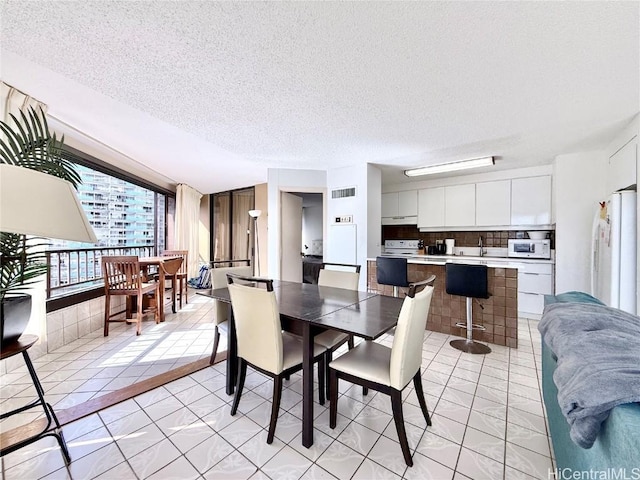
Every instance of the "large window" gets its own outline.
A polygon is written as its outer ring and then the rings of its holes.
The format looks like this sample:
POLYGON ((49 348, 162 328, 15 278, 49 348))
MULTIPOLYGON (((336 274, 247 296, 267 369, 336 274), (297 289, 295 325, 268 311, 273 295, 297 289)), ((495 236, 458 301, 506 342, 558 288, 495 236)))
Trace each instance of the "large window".
POLYGON ((78 188, 78 196, 99 241, 97 245, 57 240, 52 240, 48 250, 50 269, 48 284, 48 297, 56 297, 93 287, 101 281, 100 261, 101 255, 114 255, 123 254, 148 255, 159 254, 166 249, 172 248, 172 242, 167 241, 167 235, 172 233, 172 227, 167 225, 168 221, 173 221, 175 210, 175 196, 149 185, 144 185, 139 179, 129 178, 121 171, 110 172, 104 164, 97 163, 93 169, 90 161, 74 152, 67 156, 77 163, 77 170, 83 182, 78 188))
POLYGON ((244 260, 253 258, 253 240, 254 236, 253 227, 248 211, 254 209, 254 187, 250 188, 220 193, 212 195, 212 227, 211 258, 216 261, 244 260))

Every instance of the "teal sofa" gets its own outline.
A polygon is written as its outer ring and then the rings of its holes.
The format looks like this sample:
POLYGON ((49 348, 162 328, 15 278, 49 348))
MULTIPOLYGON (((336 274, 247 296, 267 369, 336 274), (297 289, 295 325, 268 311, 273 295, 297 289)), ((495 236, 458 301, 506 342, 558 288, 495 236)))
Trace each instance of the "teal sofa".
MULTIPOLYGON (((553 380, 553 374, 556 368, 556 362, 553 352, 543 340, 542 345, 542 383, 543 395, 557 468, 561 475, 549 478, 572 478, 573 472, 598 471, 620 472, 626 476, 609 478, 640 478, 640 403, 628 403, 613 408, 609 416, 604 422, 593 446, 589 449, 583 449, 572 441, 568 422, 562 413, 557 399, 558 391, 553 380)), ((545 306, 554 303, 569 303, 574 302, 603 304, 590 295, 580 292, 568 292, 555 296, 549 295, 545 296, 545 306)))

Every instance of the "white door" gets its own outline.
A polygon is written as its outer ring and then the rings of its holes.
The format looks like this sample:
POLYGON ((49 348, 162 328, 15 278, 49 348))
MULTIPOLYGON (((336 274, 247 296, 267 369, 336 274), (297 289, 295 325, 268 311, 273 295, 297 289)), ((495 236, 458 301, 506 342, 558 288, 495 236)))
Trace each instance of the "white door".
POLYGON ((302 238, 302 198, 287 192, 281 192, 281 199, 281 270, 280 279, 285 281, 302 282, 302 258, 301 254, 302 238))

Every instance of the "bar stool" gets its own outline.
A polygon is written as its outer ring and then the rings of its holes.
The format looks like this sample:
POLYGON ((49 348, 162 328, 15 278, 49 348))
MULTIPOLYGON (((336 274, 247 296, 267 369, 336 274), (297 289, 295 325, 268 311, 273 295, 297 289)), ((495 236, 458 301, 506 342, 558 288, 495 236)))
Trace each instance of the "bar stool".
POLYGON ((2 346, 2 350, 0 354, 0 360, 3 360, 21 352, 37 393, 38 399, 26 405, 0 415, 0 420, 32 408, 38 406, 42 406, 47 420, 47 426, 40 432, 0 450, 0 457, 10 453, 39 440, 47 436, 52 436, 56 438, 62 451, 66 464, 69 464, 71 460, 61 429, 61 425, 51 405, 45 401, 43 389, 27 351, 32 346, 38 341, 38 336, 34 335, 22 335, 20 339, 2 346), (55 428, 52 428, 52 422, 55 422, 55 428))
POLYGON ((487 274, 488 270, 486 265, 474 265, 447 263, 445 267, 446 283, 446 293, 452 295, 466 296, 466 324, 461 322, 455 324, 458 327, 466 327, 466 339, 451 340, 450 344, 452 347, 467 353, 478 354, 486 354, 492 351, 487 345, 474 341, 472 337, 473 329, 485 331, 485 327, 481 325, 474 325, 472 321, 472 304, 473 298, 489 298, 487 274))
POLYGON ((381 285, 389 285, 393 286, 393 296, 398 298, 398 287, 408 287, 409 285, 407 271, 407 259, 404 258, 377 256, 376 261, 377 283, 381 285))

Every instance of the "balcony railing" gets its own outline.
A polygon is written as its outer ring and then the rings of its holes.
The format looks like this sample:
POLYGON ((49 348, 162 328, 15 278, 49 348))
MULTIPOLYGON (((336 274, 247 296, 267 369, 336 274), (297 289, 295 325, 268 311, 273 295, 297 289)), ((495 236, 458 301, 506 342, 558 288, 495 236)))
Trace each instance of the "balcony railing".
POLYGON ((46 251, 47 262, 50 267, 47 277, 47 299, 98 286, 103 285, 103 280, 101 268, 101 256, 126 255, 136 255, 140 257, 155 255, 156 249, 155 245, 147 245, 145 246, 98 247, 75 249, 55 249, 46 251))

